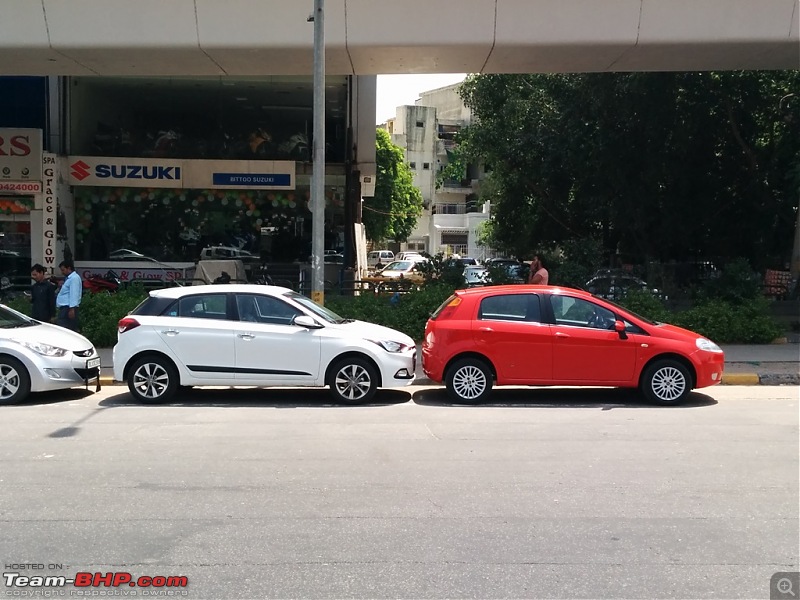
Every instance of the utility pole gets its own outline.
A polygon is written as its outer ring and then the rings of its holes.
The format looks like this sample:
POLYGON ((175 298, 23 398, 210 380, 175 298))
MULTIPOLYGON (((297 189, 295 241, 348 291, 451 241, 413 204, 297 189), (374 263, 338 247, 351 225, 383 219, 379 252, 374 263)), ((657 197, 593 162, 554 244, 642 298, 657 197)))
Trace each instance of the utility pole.
POLYGON ((313 156, 311 192, 312 214, 312 292, 311 299, 319 304, 324 306, 324 254, 325 192, 324 186, 325 174, 325 49, 324 26, 324 0, 314 0, 314 12, 311 18, 314 23, 314 54, 313 91, 313 156))

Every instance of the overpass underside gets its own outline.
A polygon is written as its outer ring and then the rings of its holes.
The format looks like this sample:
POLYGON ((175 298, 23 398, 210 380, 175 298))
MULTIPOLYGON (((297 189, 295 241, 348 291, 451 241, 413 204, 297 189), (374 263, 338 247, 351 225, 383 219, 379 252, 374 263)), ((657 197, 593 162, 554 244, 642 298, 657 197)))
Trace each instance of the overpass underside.
MULTIPOLYGON (((403 0, 393 3, 377 0, 325 0, 326 66, 329 75, 370 75, 388 73, 493 73, 800 69, 799 0, 467 0, 403 0)), ((312 0, 3 0, 0 4, 0 75, 208 76, 307 75, 313 70, 312 0)))

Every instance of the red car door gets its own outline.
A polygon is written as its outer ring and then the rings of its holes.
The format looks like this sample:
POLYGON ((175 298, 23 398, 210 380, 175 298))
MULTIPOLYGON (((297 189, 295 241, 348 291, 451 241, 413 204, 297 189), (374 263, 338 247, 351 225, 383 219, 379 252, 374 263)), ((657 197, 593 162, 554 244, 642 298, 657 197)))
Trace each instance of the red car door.
POLYGON ((477 350, 489 357, 497 369, 498 384, 527 384, 548 381, 552 376, 552 334, 550 325, 542 322, 541 315, 540 296, 534 293, 506 293, 489 294, 480 300, 473 326, 473 336, 477 350))
POLYGON ((553 330, 553 380, 557 382, 608 383, 628 383, 634 378, 638 344, 632 335, 623 340, 614 329, 615 314, 606 308, 586 299, 562 294, 554 294, 549 296, 555 319, 553 330))

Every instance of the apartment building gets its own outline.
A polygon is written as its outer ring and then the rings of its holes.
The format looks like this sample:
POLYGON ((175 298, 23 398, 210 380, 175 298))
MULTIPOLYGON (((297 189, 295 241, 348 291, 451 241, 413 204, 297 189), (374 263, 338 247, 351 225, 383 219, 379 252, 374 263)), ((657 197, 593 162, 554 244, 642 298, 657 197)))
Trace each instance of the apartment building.
POLYGON ((394 143, 403 149, 414 178, 414 183, 421 191, 425 208, 415 230, 401 249, 424 251, 431 253, 457 254, 479 258, 492 255, 491 250, 477 245, 478 226, 489 218, 489 204, 480 204, 478 200, 478 185, 484 171, 476 165, 469 165, 461 178, 442 180, 439 175, 447 164, 455 146, 455 139, 459 130, 470 123, 471 114, 458 94, 459 83, 421 93, 415 105, 398 106, 395 118, 388 121, 386 125, 394 143))

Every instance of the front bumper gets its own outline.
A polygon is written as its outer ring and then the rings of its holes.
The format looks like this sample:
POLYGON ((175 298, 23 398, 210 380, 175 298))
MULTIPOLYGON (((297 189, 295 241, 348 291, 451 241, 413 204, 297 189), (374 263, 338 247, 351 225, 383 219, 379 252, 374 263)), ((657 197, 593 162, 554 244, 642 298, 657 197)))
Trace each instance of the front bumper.
POLYGON ((718 352, 698 351, 692 356, 695 366, 697 379, 695 388, 700 388, 712 386, 721 383, 724 370, 724 353, 718 352))
POLYGON ((86 384, 91 381, 99 381, 100 371, 99 356, 95 353, 94 355, 84 358, 72 356, 56 358, 36 356, 30 361, 29 368, 31 379, 31 391, 34 392, 64 389, 86 384))

